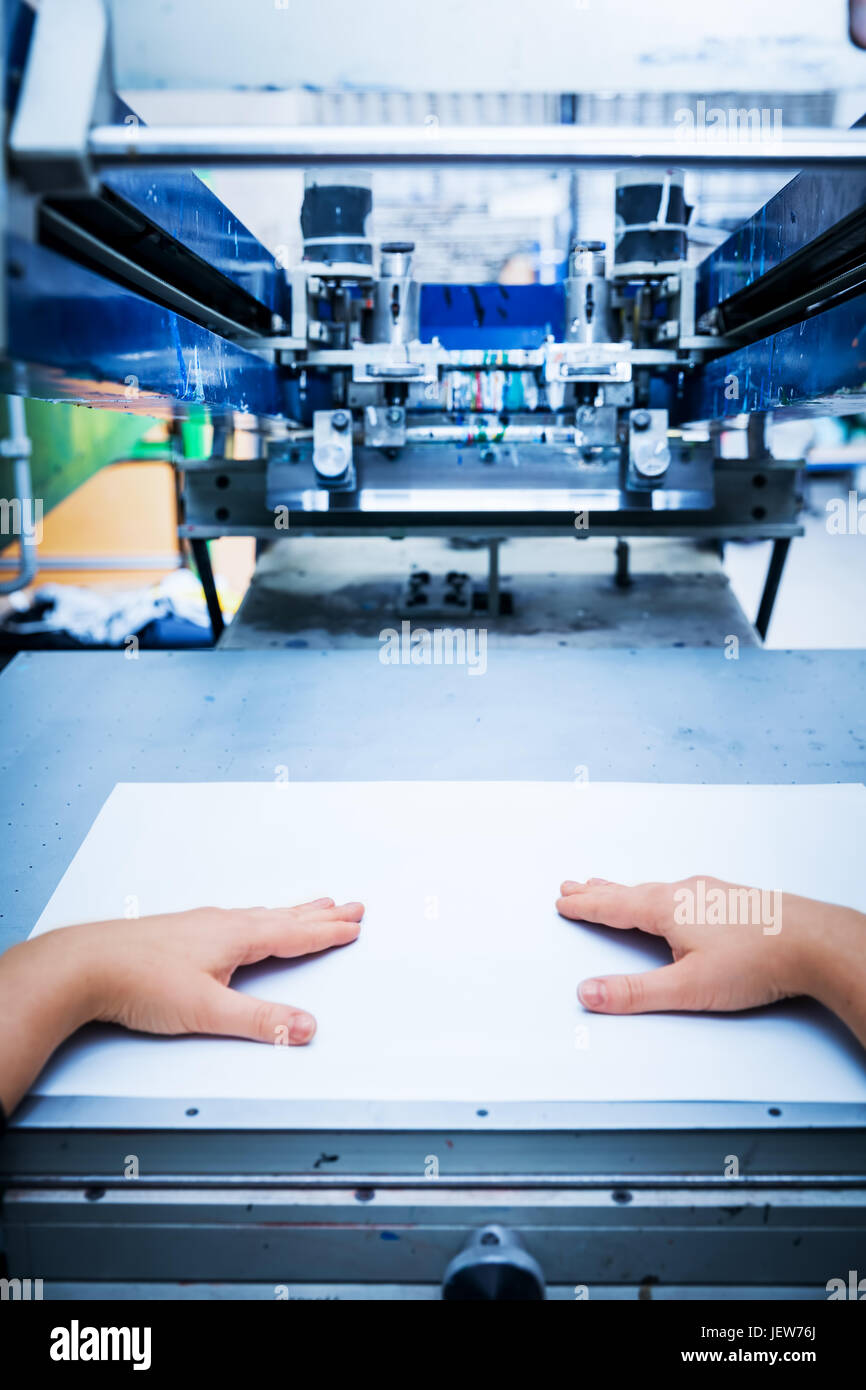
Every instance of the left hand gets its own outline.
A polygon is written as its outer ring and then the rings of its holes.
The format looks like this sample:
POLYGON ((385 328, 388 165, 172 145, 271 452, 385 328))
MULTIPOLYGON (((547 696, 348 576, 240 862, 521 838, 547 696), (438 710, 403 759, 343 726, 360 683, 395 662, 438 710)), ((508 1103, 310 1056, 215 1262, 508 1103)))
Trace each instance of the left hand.
POLYGON ((98 992, 94 1019, 145 1032, 164 1034, 221 1034, 272 1043, 279 1039, 295 1044, 308 1043, 316 1031, 313 1015, 287 1004, 269 1003, 228 987, 236 969, 270 957, 293 958, 348 944, 357 938, 364 909, 360 902, 336 906, 329 897, 294 907, 238 909, 201 908, 179 913, 62 929, 71 950, 88 953, 94 961, 98 992))
POLYGON ((348 944, 357 938, 364 909, 357 901, 337 907, 329 897, 295 907, 236 909, 204 908, 137 919, 82 924, 49 931, 12 947, 0 959, 0 1100, 8 1114, 25 1092, 57 1045, 90 1020, 117 1023, 131 1029, 157 1034, 218 1034, 269 1043, 305 1044, 314 1036, 316 1024, 311 1014, 288 1004, 264 1001, 228 987, 236 969, 272 957, 289 959, 348 944))

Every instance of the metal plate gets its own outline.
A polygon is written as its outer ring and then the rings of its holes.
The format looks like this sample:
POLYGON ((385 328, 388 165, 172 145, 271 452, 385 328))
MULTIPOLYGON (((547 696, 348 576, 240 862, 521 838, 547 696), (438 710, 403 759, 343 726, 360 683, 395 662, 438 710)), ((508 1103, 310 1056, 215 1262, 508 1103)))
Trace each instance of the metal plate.
POLYGON ((637 1193, 621 1189, 515 1194, 504 1188, 492 1199, 483 1190, 443 1191, 430 1181, 423 1190, 294 1192, 144 1191, 131 1180, 121 1190, 52 1192, 18 1190, 7 1196, 5 1216, 10 1270, 40 1269, 45 1279, 132 1279, 236 1280, 241 1270, 257 1281, 310 1281, 435 1282, 472 1232, 494 1218, 522 1237, 549 1282, 578 1284, 741 1283, 747 1271, 751 1282, 826 1286, 827 1280, 855 1268, 866 1230, 866 1192, 840 1195, 811 1190, 794 1193, 773 1190, 755 1197, 737 1195, 732 1184, 724 1194, 670 1190, 637 1193))

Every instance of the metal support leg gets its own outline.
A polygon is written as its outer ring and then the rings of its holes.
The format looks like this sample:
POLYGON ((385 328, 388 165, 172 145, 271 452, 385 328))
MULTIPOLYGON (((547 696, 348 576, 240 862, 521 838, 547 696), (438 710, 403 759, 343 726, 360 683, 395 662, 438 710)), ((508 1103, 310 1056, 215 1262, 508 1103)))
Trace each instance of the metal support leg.
POLYGON ((747 424, 747 442, 748 458, 752 460, 766 459, 768 455, 767 436, 767 415, 763 412, 753 412, 748 415, 747 424))
POLYGON ((207 541, 202 538, 191 538, 190 545, 204 593, 212 630, 213 638, 215 646, 224 630, 225 625, 219 602, 207 541))
POLYGON ((755 625, 762 640, 765 641, 790 543, 790 537, 775 539, 755 625))
POLYGON ((630 587, 632 582, 630 574, 630 552, 629 543, 621 538, 616 541, 615 557, 616 555, 615 583, 618 588, 623 589, 630 587))
POLYGON ((500 612, 499 558, 499 547, 501 543, 499 540, 494 540, 489 543, 488 591, 487 598, 487 610, 488 616, 499 616, 500 612))

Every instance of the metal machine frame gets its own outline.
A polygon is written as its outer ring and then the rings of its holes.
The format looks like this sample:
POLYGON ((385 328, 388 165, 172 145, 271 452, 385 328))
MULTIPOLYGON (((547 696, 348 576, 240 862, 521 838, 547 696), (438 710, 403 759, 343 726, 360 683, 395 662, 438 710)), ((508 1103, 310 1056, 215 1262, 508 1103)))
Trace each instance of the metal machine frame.
POLYGON ((411 1283, 437 1298, 446 1264, 477 1229, 499 1221, 529 1244, 553 1296, 575 1297, 574 1284, 652 1298, 655 1287, 697 1285, 767 1297, 781 1290, 820 1297, 842 1233, 866 1232, 866 1192, 863 1181, 865 1107, 836 1105, 682 1104, 259 1103, 246 1101, 152 1102, 46 1098, 27 1101, 2 1152, 7 1250, 11 1267, 46 1270, 50 1283, 98 1294, 100 1282, 158 1285, 172 1268, 163 1296, 173 1296, 175 1282, 230 1282, 253 1270, 259 1285, 324 1286, 337 1295, 352 1282, 400 1286, 411 1269, 411 1283), (722 1175, 730 1155, 747 1155, 748 1169, 734 1179, 722 1175), (143 1175, 131 1181, 119 1172, 133 1153, 143 1175))

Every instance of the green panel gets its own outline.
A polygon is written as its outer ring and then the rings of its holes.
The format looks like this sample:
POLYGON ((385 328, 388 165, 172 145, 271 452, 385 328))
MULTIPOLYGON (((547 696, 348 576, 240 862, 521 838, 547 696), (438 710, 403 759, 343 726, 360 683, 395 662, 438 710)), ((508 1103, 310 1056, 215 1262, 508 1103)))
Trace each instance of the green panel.
MULTIPOLYGON (((28 399, 25 403, 27 427, 32 443, 31 468, 34 498, 41 499, 45 514, 105 465, 123 458, 170 458, 168 445, 144 442, 143 438, 158 421, 149 417, 61 402, 55 403, 28 399)), ((204 444, 208 413, 204 410, 201 417, 185 422, 182 436, 185 455, 200 457, 208 452, 204 444)), ((0 458, 0 497, 12 499, 13 490, 11 461, 0 458)), ((9 435, 5 398, 0 409, 0 437, 9 435)), ((14 538, 0 534, 0 550, 14 538)))

